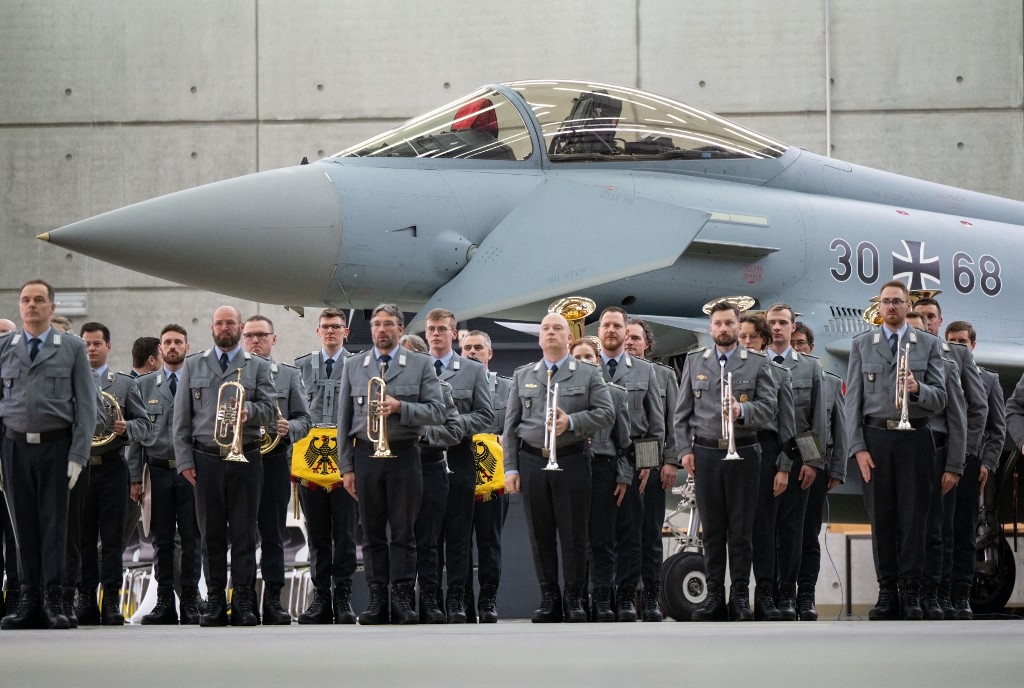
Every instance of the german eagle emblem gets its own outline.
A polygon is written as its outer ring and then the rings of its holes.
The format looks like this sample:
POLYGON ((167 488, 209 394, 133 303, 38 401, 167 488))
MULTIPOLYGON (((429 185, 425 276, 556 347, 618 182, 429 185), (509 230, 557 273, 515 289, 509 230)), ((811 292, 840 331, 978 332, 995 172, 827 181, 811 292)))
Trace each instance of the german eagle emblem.
POLYGON ((338 454, 337 439, 328 435, 322 435, 318 437, 313 437, 310 441, 304 456, 305 462, 315 474, 324 475, 329 475, 338 473, 337 460, 338 454))
POLYGON ((492 453, 487 445, 484 441, 476 440, 474 443, 474 455, 477 472, 476 483, 478 486, 487 484, 494 480, 495 474, 497 467, 497 457, 492 453))

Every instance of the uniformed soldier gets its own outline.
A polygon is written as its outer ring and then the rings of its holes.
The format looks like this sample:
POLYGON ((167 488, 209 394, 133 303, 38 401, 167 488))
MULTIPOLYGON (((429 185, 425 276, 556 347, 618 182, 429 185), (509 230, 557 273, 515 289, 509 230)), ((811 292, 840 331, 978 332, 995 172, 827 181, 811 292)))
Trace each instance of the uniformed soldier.
POLYGON ((275 424, 264 428, 264 443, 269 444, 268 435, 280 438, 274 447, 262 454, 263 476, 258 515, 261 557, 260 564, 263 582, 262 625, 290 625, 292 616, 281 607, 281 594, 284 584, 284 544, 288 505, 291 491, 291 453, 292 443, 305 437, 311 428, 312 423, 299 370, 295 366, 275 361, 272 357, 272 350, 277 340, 272 321, 265 316, 257 315, 247 319, 243 327, 243 344, 247 352, 269 359, 271 376, 276 391, 275 424))
MULTIPOLYGON (((939 601, 946 619, 973 620, 973 611, 970 606, 970 593, 974 578, 977 553, 976 536, 979 494, 983 494, 988 479, 998 468, 1004 444, 1006 431, 1005 406, 998 373, 979 367, 988 405, 980 457, 967 456, 963 475, 953 492, 953 518, 951 543, 947 541, 943 561, 943 576, 940 586, 939 601)), ((976 331, 970 323, 965 321, 953 321, 945 330, 946 342, 965 345, 972 353, 976 345, 976 331)))
MULTIPOLYGON (((6 498, 0 490, 0 576, 4 576, 6 581, 6 590, 0 590, 0 619, 6 615, 9 601, 13 610, 17 605, 16 600, 21 587, 17 572, 17 550, 6 502, 6 498)), ((13 321, 0 318, 0 337, 16 331, 17 327, 13 321)))
POLYGON ((571 335, 568 323, 562 315, 549 313, 542 321, 538 338, 544 357, 536 363, 520 367, 515 373, 502 437, 506 488, 512 495, 522 491, 524 508, 541 595, 541 605, 532 615, 532 622, 559 622, 563 617, 558 565, 560 545, 568 622, 586 621, 582 598, 586 578, 587 524, 590 509, 591 461, 587 441, 600 429, 614 423, 614 407, 600 368, 576 361, 568 353, 571 335), (557 403, 548 408, 546 390, 558 384, 557 403), (554 445, 558 470, 547 470, 550 443, 554 445), (546 447, 546 426, 550 428, 553 439, 546 447))
POLYGON ((240 311, 229 305, 214 310, 211 329, 215 346, 204 352, 187 358, 181 372, 174 404, 174 440, 176 471, 195 486, 197 509, 204 545, 205 569, 208 573, 208 599, 206 611, 200 618, 200 626, 226 626, 228 621, 227 596, 227 554, 230 522, 231 573, 233 591, 231 606, 231 624, 238 626, 256 626, 255 603, 255 550, 258 533, 257 518, 263 472, 260 450, 260 427, 276 425, 274 402, 276 393, 271 377, 270 362, 243 350, 240 343, 242 326, 240 311), (235 438, 236 423, 217 422, 218 416, 227 416, 219 406, 230 407, 241 416, 242 437, 235 438), (234 438, 240 444, 245 461, 225 460, 230 451, 217 442, 227 443, 234 438), (239 390, 229 386, 221 393, 222 384, 237 381, 244 389, 244 399, 238 400, 239 390), (218 425, 225 426, 222 438, 218 425))
POLYGON ((101 445, 94 441, 90 457, 90 478, 82 509, 81 532, 81 569, 78 605, 75 612, 79 625, 123 625, 124 619, 120 611, 120 589, 123 578, 123 536, 130 495, 130 479, 124 455, 125 445, 146 438, 153 429, 134 378, 128 375, 111 371, 107 363, 111 346, 109 329, 100 322, 88 322, 81 327, 80 335, 86 346, 90 364, 100 390, 114 397, 120 410, 105 407, 101 415, 119 413, 120 419, 106 418, 97 433, 106 437, 101 445), (96 605, 96 589, 102 583, 102 610, 96 605), (103 543, 97 557, 97 542, 103 543))
MULTIPOLYGON (((804 519, 802 553, 798 577, 797 612, 801 621, 815 621, 818 617, 815 602, 815 588, 820 570, 820 534, 826 494, 845 482, 847 463, 843 386, 842 378, 828 371, 823 371, 823 390, 825 394, 828 423, 825 445, 825 468, 817 473, 808 493, 804 519)), ((794 350, 802 354, 813 354, 814 339, 813 331, 803 323, 797 322, 790 342, 794 350)))
POLYGON ((173 426, 175 399, 189 347, 186 329, 174 323, 163 326, 160 335, 161 370, 138 377, 139 390, 145 407, 154 427, 153 432, 144 440, 129 445, 127 456, 133 494, 141 494, 145 471, 149 474, 150 529, 154 550, 154 574, 157 584, 157 600, 151 612, 142 618, 142 625, 164 625, 175 624, 196 625, 200 623, 198 582, 200 577, 200 536, 196 513, 195 492, 191 483, 177 472, 174 447, 173 426), (175 611, 175 581, 174 562, 176 529, 180 537, 180 604, 175 611))
POLYGON ((926 525, 921 515, 926 513, 933 474, 934 448, 927 418, 942 411, 946 403, 945 374, 939 341, 929 334, 912 330, 904 320, 910 309, 909 292, 903 283, 895 280, 882 285, 879 308, 884 324, 854 338, 849 361, 845 407, 848 435, 848 451, 855 456, 862 476, 877 553, 876 571, 879 584, 879 601, 869 613, 869 619, 897 619, 902 601, 904 618, 919 619, 923 616, 919 603, 920 584, 923 573, 926 525), (912 431, 897 430, 901 412, 896 405, 898 359, 906 353, 909 345, 909 364, 905 379, 906 407, 912 431), (897 600, 897 589, 903 599, 897 600))
MULTIPOLYGON (((678 395, 678 376, 675 369, 653 362, 664 411, 664 423, 666 430, 664 438, 660 474, 645 480, 640 476, 634 478, 643 500, 643 518, 641 526, 641 579, 643 583, 643 592, 641 598, 641 619, 650 622, 663 621, 663 616, 659 606, 659 597, 662 562, 664 557, 662 531, 664 523, 665 493, 674 486, 679 470, 679 455, 676 450, 673 426, 673 417, 678 395)), ((654 350, 655 342, 652 329, 644 320, 630 318, 627 328, 625 347, 627 354, 647 361, 654 350)))
MULTIPOLYGON (((501 577, 501 535, 510 502, 503 487, 484 494, 477 494, 474 499, 473 528, 477 551, 477 574, 480 593, 478 603, 473 605, 472 560, 468 561, 471 568, 467 571, 466 600, 467 619, 475 606, 480 623, 497 623, 496 597, 501 577)), ((510 379, 488 370, 487 381, 491 394, 494 419, 486 432, 500 437, 504 427, 506 411, 511 383, 510 379)), ((476 360, 487 368, 494 355, 490 337, 486 332, 474 330, 466 333, 461 339, 461 353, 464 357, 476 360)))
POLYGON ((2 459, 2 481, 18 546, 18 562, 21 587, 17 608, 10 608, 0 623, 1 629, 68 628, 68 620, 63 611, 62 579, 65 565, 69 494, 88 459, 97 416, 97 390, 84 345, 79 339, 55 333, 48 323, 55 309, 54 288, 43 280, 30 280, 20 289, 19 306, 23 330, 0 339, 0 425, 3 429, 2 459))
POLYGON ((764 351, 772 341, 772 332, 768 325, 767 320, 761 312, 743 312, 740 317, 740 333, 738 338, 740 345, 749 350, 764 351))
MULTIPOLYGON (((752 620, 748 588, 752 554, 753 521, 758 501, 758 480, 762 450, 758 442, 758 431, 778 415, 778 382, 769 371, 769 364, 763 355, 738 346, 739 310, 727 301, 720 301, 711 307, 709 332, 715 343, 714 348, 697 350, 687 355, 682 372, 675 416, 675 441, 683 466, 694 478, 698 508, 701 515, 707 584, 707 599, 692 615, 694 621, 752 620), (732 390, 731 417, 724 417, 722 385, 731 372, 732 390), (739 460, 726 460, 729 440, 722 434, 730 426, 739 460), (724 583, 727 559, 732 579, 728 608, 725 601, 724 583)), ((774 456, 765 456, 763 460, 774 463, 774 456)))
POLYGON ((440 382, 428 356, 405 350, 397 344, 404 329, 404 314, 394 304, 382 304, 374 309, 371 318, 373 349, 347 360, 338 395, 339 471, 343 477, 345 489, 357 500, 365 535, 363 550, 369 593, 368 609, 359 617, 360 624, 388 624, 388 583, 394 586, 393 622, 403 624, 417 624, 418 617, 413 605, 416 558, 414 523, 419 510, 423 486, 418 444, 423 426, 443 424, 446 415, 440 382), (379 421, 379 432, 372 433, 377 442, 368 439, 368 419, 375 414, 379 421), (374 457, 385 438, 392 456, 384 458, 374 457), (383 378, 387 389, 369 389, 371 378, 383 378))
MULTIPOLYGON (((132 368, 128 376, 135 378, 148 373, 158 371, 162 366, 162 361, 159 349, 160 340, 155 337, 144 336, 136 339, 132 346, 132 368)), ((141 510, 140 498, 142 490, 141 485, 133 485, 125 517, 124 531, 122 539, 122 550, 127 549, 140 524, 141 510)))
POLYGON ((452 349, 458 332, 455 314, 444 309, 434 309, 426 315, 426 339, 429 346, 432 366, 440 379, 450 384, 458 411, 458 424, 461 430, 461 440, 446 448, 447 464, 449 470, 447 499, 438 547, 443 547, 444 560, 447 573, 447 617, 449 623, 465 623, 467 619, 465 604, 465 592, 471 560, 470 541, 472 532, 476 482, 476 468, 472 437, 490 427, 494 417, 486 366, 456 354, 452 349))
MULTIPOLYGON (((297 489, 305 520, 310 554, 310 572, 314 587, 313 598, 309 606, 299 617, 299 624, 356 624, 356 617, 351 604, 352 577, 357 567, 356 544, 357 503, 343 487, 340 481, 335 485, 326 486, 306 481, 297 481, 297 489)), ((316 332, 322 347, 295 360, 300 370, 312 419, 316 427, 336 427, 337 417, 336 402, 344 365, 350 354, 344 347, 349 331, 344 311, 331 306, 321 311, 316 332)))

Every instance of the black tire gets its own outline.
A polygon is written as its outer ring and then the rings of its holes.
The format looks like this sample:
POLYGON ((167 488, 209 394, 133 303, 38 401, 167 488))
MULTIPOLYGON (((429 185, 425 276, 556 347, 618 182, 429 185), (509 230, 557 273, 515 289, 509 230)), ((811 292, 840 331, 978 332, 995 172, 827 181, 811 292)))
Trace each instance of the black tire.
POLYGON ((998 613, 1003 611, 1012 594, 1016 577, 1016 567, 1012 548, 1004 537, 1000 537, 998 549, 999 563, 996 573, 990 576, 980 574, 976 574, 972 588, 970 602, 974 612, 980 614, 987 614, 998 613))
POLYGON ((695 552, 679 552, 666 559, 663 565, 660 598, 661 605, 667 615, 677 621, 690 621, 693 613, 706 599, 707 591, 703 555, 695 552))

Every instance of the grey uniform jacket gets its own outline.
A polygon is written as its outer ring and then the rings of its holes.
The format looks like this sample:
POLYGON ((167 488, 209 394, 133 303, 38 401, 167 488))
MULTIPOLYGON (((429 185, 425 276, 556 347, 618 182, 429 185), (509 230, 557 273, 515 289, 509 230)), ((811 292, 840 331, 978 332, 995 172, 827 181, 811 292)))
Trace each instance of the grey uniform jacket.
MULTIPOLYGON (((722 434, 721 380, 723 372, 717 357, 717 347, 690 352, 686 357, 680 381, 679 395, 675 411, 675 441, 680 457, 693 453, 694 437, 720 438, 722 434)), ((752 433, 778 416, 778 388, 776 380, 769 371, 769 365, 764 355, 738 346, 729 359, 724 369, 724 374, 732 373, 733 396, 740 402, 743 418, 735 421, 734 428, 738 436, 752 433)))
POLYGON ((491 391, 492 405, 494 417, 490 427, 485 431, 496 435, 501 435, 504 429, 507 405, 512 382, 510 378, 500 376, 495 372, 487 372, 488 384, 491 391))
POLYGON ((767 421, 764 425, 765 429, 773 430, 778 434, 780 450, 776 462, 776 470, 787 472, 792 469, 793 461, 789 456, 788 449, 796 433, 794 394, 791 371, 787 367, 769 360, 768 371, 775 381, 777 386, 777 415, 767 421))
MULTIPOLYGON (((565 447, 592 438, 599 429, 612 425, 614 421, 614 409, 604 376, 598 366, 571 358, 551 377, 551 383, 559 385, 558 407, 568 414, 572 428, 556 438, 556 447, 565 447)), ((544 446, 545 402, 548 378, 546 363, 542 360, 519 368, 515 372, 509 398, 502 440, 505 473, 517 472, 519 468, 520 443, 525 442, 534 447, 540 448, 544 446)))
POLYGON ((664 400, 656 375, 654 364, 644 360, 632 357, 624 352, 614 374, 607 382, 619 385, 626 389, 629 397, 630 436, 633 440, 654 437, 663 441, 665 433, 665 417, 664 400))
POLYGON ((487 378, 487 370, 484 365, 476 361, 453 354, 446 367, 442 369, 440 379, 450 384, 459 415, 459 422, 463 437, 470 437, 475 434, 485 432, 494 420, 491 391, 487 378))
POLYGON ((1006 433, 1005 406, 1002 390, 997 373, 983 368, 979 368, 982 379, 985 385, 988 402, 988 410, 982 452, 980 456, 982 464, 992 472, 998 469, 1004 445, 1006 433))
POLYGON ((1005 401, 1005 425, 1006 433, 1012 441, 1015 449, 1021 453, 1024 443, 1024 375, 1022 377, 1011 394, 1005 401))
POLYGON ((959 367, 953 359, 943 357, 943 362, 946 368, 946 382, 947 402, 943 412, 929 418, 929 425, 935 433, 941 433, 945 439, 946 456, 944 471, 962 475, 966 459, 967 447, 967 405, 963 391, 959 385, 960 374, 959 367))
POLYGON ((82 465, 88 462, 97 415, 98 393, 95 379, 89 364, 84 343, 78 338, 57 333, 51 327, 33 362, 30 357, 23 331, 0 338, 0 428, 5 427, 17 432, 34 433, 71 429, 72 437, 69 460, 82 465))
POLYGON ((841 482, 845 482, 849 455, 846 449, 847 435, 845 427, 844 398, 842 391, 842 379, 830 372, 823 371, 823 386, 826 397, 827 412, 829 420, 826 450, 826 468, 828 477, 837 479, 841 482))
MULTIPOLYGON (((892 352, 883 328, 879 326, 855 337, 852 343, 846 380, 847 388, 845 406, 849 454, 853 456, 859 451, 866 451, 863 420, 865 416, 894 420, 901 417, 895 406, 897 358, 892 352)), ((942 362, 940 341, 928 333, 909 329, 900 347, 910 344, 910 367, 920 387, 917 395, 909 395, 908 414, 911 419, 926 418, 942 411, 947 401, 945 382, 945 368, 942 362)))
POLYGON ((121 412, 126 424, 125 434, 112 440, 109 444, 95 448, 93 454, 106 453, 142 440, 149 436, 153 430, 153 424, 146 410, 136 379, 124 373, 115 373, 107 368, 100 381, 100 389, 114 396, 121 408, 121 412))
MULTIPOLYGON (((815 357, 790 350, 789 355, 779 364, 790 371, 794 413, 794 432, 798 434, 814 431, 823 449, 827 443, 828 431, 828 416, 826 395, 823 390, 821 365, 815 357)), ((816 468, 824 468, 824 457, 818 461, 811 461, 807 464, 816 468)), ((775 355, 769 350, 766 355, 771 358, 775 355)), ((793 453, 796 449, 790 449, 789 453, 793 453)))
POLYGON ((245 408, 248 415, 243 431, 243 442, 258 441, 260 427, 274 424, 276 417, 274 402, 276 392, 270 376, 270 363, 267 359, 242 351, 238 352, 225 372, 221 372, 218 349, 214 348, 188 357, 180 371, 174 406, 174 439, 176 470, 180 474, 187 469, 194 468, 193 442, 198 441, 213 446, 218 394, 222 383, 238 380, 237 369, 242 368, 241 383, 245 390, 245 408))
POLYGON ((988 396, 978 368, 974 361, 973 356, 969 348, 961 344, 942 341, 941 345, 943 354, 957 363, 959 374, 958 381, 966 401, 966 454, 980 457, 988 411, 988 396))
POLYGON ((591 447, 593 453, 597 455, 614 457, 616 462, 616 482, 624 484, 631 484, 634 471, 627 457, 628 451, 631 444, 630 433, 629 401, 628 392, 625 388, 613 383, 609 383, 608 387, 615 413, 615 423, 610 427, 602 428, 594 434, 591 447))
POLYGON ((460 416, 451 385, 445 381, 441 379, 442 396, 444 401, 446 414, 444 423, 440 425, 423 426, 422 440, 430 447, 444 449, 459 444, 465 436, 463 432, 463 426, 460 420, 460 416))
POLYGON ((664 413, 664 437, 662 457, 662 463, 678 466, 679 456, 676 450, 675 436, 673 424, 673 418, 678 396, 679 384, 675 369, 654 362, 654 368, 660 391, 664 413))
MULTIPOLYGON (((400 414, 387 417, 385 425, 389 442, 416 439, 423 434, 423 426, 443 424, 447 416, 440 383, 429 356, 397 347, 392 353, 393 357, 383 377, 387 386, 386 394, 401 402, 400 414)), ((373 349, 346 359, 337 401, 338 419, 339 472, 343 475, 354 470, 354 450, 353 439, 366 439, 367 419, 370 404, 366 394, 370 378, 380 376, 379 366, 373 349)))
POLYGON ((136 380, 142 402, 152 426, 152 431, 144 438, 129 445, 126 454, 131 482, 136 483, 142 482, 142 474, 146 456, 159 460, 175 460, 173 437, 173 421, 174 399, 162 370, 139 376, 136 380))
MULTIPOLYGON (((312 426, 312 421, 307 404, 305 392, 299 369, 289 364, 276 362, 270 359, 270 371, 275 390, 275 397, 277 405, 283 417, 288 420, 289 430, 287 439, 293 443, 305 437, 309 432, 312 426)), ((276 421, 267 429, 275 434, 276 421)))
POLYGON ((345 362, 351 355, 346 349, 342 348, 336 356, 336 361, 328 378, 321 350, 317 350, 295 359, 295 365, 299 368, 303 385, 306 393, 307 403, 313 423, 319 425, 335 425, 337 417, 336 400, 345 362))

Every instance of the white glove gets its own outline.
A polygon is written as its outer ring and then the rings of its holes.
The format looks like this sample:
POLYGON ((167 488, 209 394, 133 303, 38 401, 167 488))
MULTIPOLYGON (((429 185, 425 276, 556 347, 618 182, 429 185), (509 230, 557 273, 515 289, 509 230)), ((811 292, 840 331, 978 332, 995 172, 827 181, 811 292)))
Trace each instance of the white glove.
POLYGON ((73 489, 83 469, 82 465, 72 461, 69 461, 67 475, 69 479, 69 490, 73 489))

